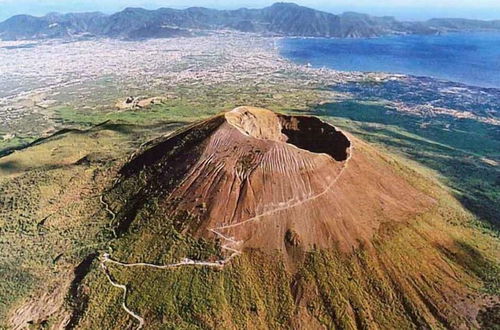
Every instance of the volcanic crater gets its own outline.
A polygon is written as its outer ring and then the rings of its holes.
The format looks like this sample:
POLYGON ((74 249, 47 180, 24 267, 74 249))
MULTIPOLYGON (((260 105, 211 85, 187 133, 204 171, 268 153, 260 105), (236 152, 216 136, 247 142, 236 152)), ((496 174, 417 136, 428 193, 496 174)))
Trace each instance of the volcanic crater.
POLYGON ((250 107, 241 107, 188 127, 171 135, 149 143, 121 169, 122 180, 140 175, 145 183, 137 199, 157 196, 168 218, 187 213, 198 220, 185 229, 197 236, 213 239, 216 232, 241 243, 239 249, 254 248, 266 251, 277 250, 286 251, 336 247, 347 252, 362 245, 368 245, 382 224, 407 221, 434 204, 433 200, 411 185, 389 165, 390 161, 366 144, 315 117, 281 115, 265 109, 250 107))

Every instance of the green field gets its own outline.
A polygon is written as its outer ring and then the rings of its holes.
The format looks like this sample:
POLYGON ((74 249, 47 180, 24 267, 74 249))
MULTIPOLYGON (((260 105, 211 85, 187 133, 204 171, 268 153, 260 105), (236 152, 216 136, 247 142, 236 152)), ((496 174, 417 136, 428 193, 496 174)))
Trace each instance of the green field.
MULTIPOLYGON (((471 120, 441 116, 426 118, 397 112, 382 103, 348 101, 318 105, 319 91, 310 89, 231 87, 221 85, 219 89, 179 90, 178 97, 147 109, 127 110, 83 110, 68 106, 54 109, 55 120, 68 130, 28 145, 35 137, 9 141, 1 145, 4 153, 20 149, 0 159, 0 282, 0 328, 8 323, 7 318, 14 310, 27 304, 42 305, 35 298, 47 288, 68 287, 54 299, 71 312, 72 322, 86 328, 126 327, 136 324, 121 308, 121 291, 110 286, 100 267, 98 256, 109 251, 119 260, 166 263, 189 257, 197 260, 216 259, 221 253, 219 245, 187 235, 176 223, 181 220, 185 224, 193 219, 165 219, 152 198, 137 208, 131 227, 118 238, 115 233, 117 223, 112 221, 99 199, 103 194, 112 209, 118 211, 126 205, 126 198, 111 191, 117 171, 140 145, 188 124, 240 105, 251 104, 283 112, 315 115, 385 150, 402 164, 397 170, 417 169, 408 172, 415 184, 426 189, 439 201, 439 207, 432 214, 409 227, 392 233, 393 240, 376 242, 375 249, 382 261, 372 259, 367 252, 359 251, 351 258, 340 256, 334 251, 311 251, 296 274, 290 273, 278 256, 248 252, 222 271, 204 268, 188 268, 172 271, 110 267, 111 274, 118 282, 127 284, 130 291, 127 303, 156 327, 193 329, 200 328, 261 327, 282 328, 295 326, 294 315, 299 312, 312 316, 311 321, 329 328, 370 327, 374 322, 388 327, 397 324, 405 328, 415 324, 423 325, 440 316, 431 307, 416 303, 412 280, 444 307, 447 301, 441 301, 439 287, 447 285, 455 289, 498 295, 498 232, 500 208, 499 169, 500 143, 498 127, 471 120), (436 260, 444 260, 462 277, 452 280, 441 276, 439 267, 420 260, 421 255, 436 260), (432 186, 436 178, 477 218, 473 219, 452 199, 432 186), (425 245, 439 240, 436 228, 450 235, 450 250, 425 245), (299 307, 295 301, 298 291, 310 300, 299 307), (393 281, 406 276, 410 277, 398 287, 393 281), (432 283, 415 276, 424 271, 432 283), (366 275, 375 269, 377 274, 374 278, 366 275), (408 266, 409 257, 418 260, 408 266), (392 313, 384 313, 388 305, 392 313), (368 303, 375 295, 378 300, 368 303)), ((34 322, 33 327, 53 325, 60 316, 55 314, 48 318, 34 322)), ((458 314, 450 323, 429 324, 438 327, 459 325, 461 318, 458 314)))

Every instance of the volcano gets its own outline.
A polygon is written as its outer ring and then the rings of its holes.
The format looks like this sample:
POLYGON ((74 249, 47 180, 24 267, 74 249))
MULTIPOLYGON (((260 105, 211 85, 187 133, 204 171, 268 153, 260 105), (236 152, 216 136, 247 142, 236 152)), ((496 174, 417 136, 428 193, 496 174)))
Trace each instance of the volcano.
POLYGON ((292 247, 308 250, 314 247, 326 248, 336 246, 343 251, 349 251, 363 245, 369 245, 372 237, 384 223, 407 221, 433 204, 433 200, 422 193, 386 165, 382 156, 362 142, 315 117, 281 115, 265 109, 249 107, 239 107, 163 139, 137 156, 122 169, 121 174, 127 178, 145 169, 148 174, 145 193, 149 195, 161 195, 160 202, 169 217, 174 217, 178 214, 188 214, 198 220, 189 230, 196 235, 210 238, 215 232, 240 242, 240 248, 258 248, 264 250, 283 250, 292 247))
POLYGON ((261 108, 239 107, 146 143, 113 169, 114 182, 100 199, 112 222, 114 237, 111 248, 99 258, 102 274, 87 286, 88 304, 79 324, 83 328, 173 328, 193 326, 204 329, 231 328, 343 329, 384 328, 472 328, 495 323, 499 303, 495 278, 496 243, 487 233, 477 230, 469 213, 425 170, 396 156, 390 155, 316 117, 280 114, 261 108))

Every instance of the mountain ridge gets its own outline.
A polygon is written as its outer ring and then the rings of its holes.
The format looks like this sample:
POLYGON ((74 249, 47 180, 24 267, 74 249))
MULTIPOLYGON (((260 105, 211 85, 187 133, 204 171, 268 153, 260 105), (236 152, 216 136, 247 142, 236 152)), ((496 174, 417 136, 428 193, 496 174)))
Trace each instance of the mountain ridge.
POLYGON ((391 16, 378 17, 354 12, 335 14, 306 7, 291 3, 280 2, 261 9, 242 8, 234 10, 220 10, 201 7, 192 7, 185 9, 160 8, 155 10, 133 7, 129 7, 119 12, 109 15, 97 12, 60 14, 52 13, 39 17, 28 15, 16 15, 0 23, 0 40, 25 40, 59 38, 86 36, 105 37, 123 39, 142 39, 164 37, 192 36, 204 31, 232 30, 242 32, 249 32, 272 36, 349 38, 370 37, 399 34, 436 34, 451 31, 468 31, 489 30, 500 31, 500 20, 486 21, 467 19, 458 19, 437 18, 422 22, 399 21, 391 16))

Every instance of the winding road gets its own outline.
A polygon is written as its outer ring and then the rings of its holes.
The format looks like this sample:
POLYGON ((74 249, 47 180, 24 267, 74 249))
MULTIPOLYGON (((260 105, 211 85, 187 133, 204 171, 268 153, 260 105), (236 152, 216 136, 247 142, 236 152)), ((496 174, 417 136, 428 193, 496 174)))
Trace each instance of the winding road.
MULTIPOLYGON (((321 192, 304 200, 296 202, 292 204, 269 211, 232 225, 228 225, 210 229, 210 231, 220 238, 224 240, 225 244, 221 245, 221 249, 230 253, 229 256, 221 260, 213 262, 200 261, 196 261, 186 258, 176 263, 161 265, 141 262, 139 263, 125 263, 113 259, 109 253, 105 253, 100 257, 101 266, 105 273, 107 278, 111 285, 123 291, 122 304, 123 310, 140 323, 136 329, 138 330, 144 327, 145 321, 142 317, 130 309, 126 303, 128 291, 126 285, 120 284, 115 282, 110 274, 109 270, 106 265, 108 263, 124 267, 148 267, 158 269, 171 269, 186 266, 196 266, 217 268, 221 269, 234 258, 242 253, 238 248, 242 241, 237 241, 231 237, 227 237, 219 231, 222 230, 232 228, 257 220, 265 216, 301 205, 312 200, 314 200, 327 193, 338 181, 345 171, 351 158, 354 149, 351 142, 348 156, 341 170, 334 180, 321 192)), ((100 200, 106 210, 110 215, 113 221, 117 215, 110 209, 109 204, 105 201, 101 195, 100 200)))
MULTIPOLYGON (((209 230, 227 242, 220 248, 231 253, 229 256, 221 260, 214 262, 195 261, 187 258, 184 259, 179 262, 165 265, 159 265, 148 263, 125 263, 112 259, 109 253, 104 253, 100 259, 100 264, 107 278, 111 285, 122 290, 123 292, 122 303, 122 307, 126 313, 127 313, 139 322, 139 324, 136 329, 138 330, 144 327, 145 321, 142 317, 129 308, 126 303, 128 291, 126 285, 116 283, 113 279, 106 264, 109 263, 125 267, 149 267, 157 269, 170 269, 185 266, 200 266, 217 268, 221 269, 235 257, 242 252, 236 249, 236 248, 241 242, 228 237, 217 231, 217 229, 211 229, 209 230)), ((105 202, 101 194, 100 202, 105 206, 105 210, 110 214, 113 221, 116 217, 116 214, 109 208, 109 204, 105 202)))

